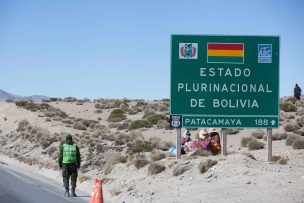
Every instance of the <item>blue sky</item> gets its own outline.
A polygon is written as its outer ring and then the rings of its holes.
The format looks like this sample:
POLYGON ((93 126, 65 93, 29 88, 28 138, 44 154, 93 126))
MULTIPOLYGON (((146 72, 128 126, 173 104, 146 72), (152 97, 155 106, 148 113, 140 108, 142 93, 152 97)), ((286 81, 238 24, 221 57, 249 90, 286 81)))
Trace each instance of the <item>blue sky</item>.
POLYGON ((126 98, 161 99, 170 97, 170 34, 201 34, 242 35, 280 35, 281 39, 280 72, 280 96, 292 95, 295 82, 304 89, 304 56, 303 52, 304 42, 304 1, 298 0, 259 0, 255 1, 247 0, 226 1, 212 0, 208 1, 192 0, 185 1, 161 0, 146 1, 124 0, 105 1, 101 0, 51 0, 29 0, 25 1, 11 0, 0 0, 0 89, 23 96, 38 94, 54 97, 74 96, 78 98, 126 98))

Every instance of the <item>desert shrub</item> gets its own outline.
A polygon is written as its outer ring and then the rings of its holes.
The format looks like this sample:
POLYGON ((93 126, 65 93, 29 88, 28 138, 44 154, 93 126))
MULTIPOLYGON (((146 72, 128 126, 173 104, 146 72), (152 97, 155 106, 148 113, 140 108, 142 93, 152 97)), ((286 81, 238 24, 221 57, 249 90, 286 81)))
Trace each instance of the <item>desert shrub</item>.
POLYGON ((302 107, 301 109, 298 109, 297 113, 296 111, 296 115, 300 116, 304 116, 304 109, 302 107))
POLYGON ((264 134, 265 134, 263 130, 258 130, 253 132, 252 131, 251 136, 257 139, 262 139, 264 134))
POLYGON ((296 107, 292 102, 289 101, 285 102, 287 101, 280 103, 280 109, 286 112, 296 112, 297 108, 296 107))
POLYGON ((211 155, 213 154, 209 151, 204 149, 197 149, 199 150, 195 150, 192 154, 191 152, 191 156, 199 156, 206 157, 211 155))
POLYGON ((125 112, 121 109, 114 109, 109 116, 107 120, 110 122, 119 122, 125 120, 126 118, 125 112))
POLYGON ((184 165, 180 165, 182 164, 178 165, 173 169, 173 176, 178 176, 182 174, 186 171, 190 169, 190 166, 184 165))
POLYGON ((119 123, 112 123, 112 122, 108 124, 108 128, 111 129, 117 128, 119 125, 119 123))
POLYGON ((132 121, 131 120, 127 120, 125 121, 122 123, 121 123, 117 126, 117 130, 121 130, 128 129, 129 126, 132 121))
POLYGON ((247 147, 249 142, 255 138, 252 137, 242 137, 241 142, 241 147, 247 147))
POLYGON ((17 107, 21 107, 24 108, 26 106, 27 102, 28 101, 16 101, 15 103, 17 107))
POLYGON ((294 141, 292 145, 293 149, 304 149, 304 137, 298 136, 294 141))
POLYGON ((25 120, 20 121, 18 125, 17 131, 25 131, 29 124, 28 120, 24 119, 25 120))
POLYGON ((157 114, 153 113, 153 114, 146 116, 145 119, 149 121, 152 125, 156 125, 159 121, 163 120, 167 120, 167 117, 166 116, 161 114, 157 114))
POLYGON ((65 102, 75 102, 78 100, 74 97, 66 97, 62 100, 65 102))
POLYGON ((49 100, 52 102, 61 101, 63 100, 60 98, 50 98, 49 100))
POLYGON ((128 129, 129 131, 138 129, 143 128, 145 128, 152 127, 151 123, 147 120, 137 120, 133 121, 129 126, 128 129))
POLYGON ((285 133, 276 133, 272 134, 272 140, 275 140, 273 141, 278 140, 286 139, 288 135, 285 133))
POLYGON ((83 105, 84 103, 84 101, 82 100, 77 100, 76 105, 83 105))
POLYGON ((127 159, 127 157, 122 155, 121 153, 115 152, 110 155, 110 156, 107 160, 104 167, 104 173, 107 174, 111 173, 112 169, 113 166, 119 163, 126 163, 127 159))
POLYGON ((79 122, 75 122, 77 123, 74 123, 73 128, 75 129, 82 130, 86 130, 86 126, 83 124, 79 122))
POLYGON ((131 154, 139 153, 144 152, 148 152, 152 151, 153 147, 152 147, 151 143, 147 142, 143 142, 145 143, 136 143, 135 145, 131 146, 130 153, 131 154))
POLYGON ((273 155, 272 158, 272 162, 277 163, 284 165, 286 165, 288 160, 288 158, 286 158, 279 156, 273 155))
POLYGON ((287 132, 292 132, 299 129, 300 128, 298 124, 288 123, 284 126, 284 130, 287 132))
POLYGON ((210 168, 218 163, 216 160, 207 159, 209 160, 202 161, 199 165, 199 170, 202 174, 203 173, 207 172, 210 168))
POLYGON ((230 134, 235 134, 239 133, 239 130, 235 128, 228 128, 227 130, 227 134, 232 135, 230 134))
POLYGON ((14 101, 11 99, 6 99, 5 102, 9 103, 13 103, 14 101))
POLYGON ((53 117, 57 116, 61 118, 67 118, 68 116, 67 114, 58 108, 56 108, 51 106, 51 107, 44 109, 44 115, 47 117, 53 117))
POLYGON ((41 139, 39 143, 41 145, 42 149, 46 149, 50 144, 50 141, 46 139, 41 139))
POLYGON ((289 97, 283 102, 290 102, 294 104, 296 103, 297 99, 294 97, 289 97))
POLYGON ((135 130, 133 131, 132 131, 129 133, 131 137, 132 141, 133 140, 139 139, 144 140, 144 137, 140 131, 135 130))
POLYGON ((300 135, 291 134, 290 136, 289 134, 286 140, 286 144, 287 146, 291 146, 297 139, 299 136, 300 135))
POLYGON ((97 143, 99 144, 96 144, 95 150, 96 154, 104 153, 105 152, 109 149, 109 145, 108 147, 107 145, 102 143, 97 143))
POLYGON ((148 164, 149 162, 145 156, 146 155, 137 154, 135 158, 134 158, 132 162, 133 162, 134 166, 138 169, 142 168, 148 164))
POLYGON ((159 104, 161 105, 158 105, 158 109, 156 109, 160 112, 164 112, 169 111, 168 106, 163 104, 159 104))
POLYGON ((151 161, 154 161, 152 162, 160 160, 165 158, 166 156, 162 151, 158 150, 155 150, 155 149, 151 152, 150 157, 151 161))
POLYGON ((304 117, 299 117, 301 118, 296 119, 297 123, 300 127, 304 127, 304 117))
POLYGON ((154 175, 159 173, 165 170, 166 168, 166 167, 157 163, 150 163, 148 169, 148 174, 150 175, 154 175))
POLYGON ((157 149, 164 150, 168 150, 168 148, 169 148, 174 144, 171 142, 162 140, 161 138, 154 136, 155 137, 151 137, 149 140, 151 143, 152 147, 157 149))
POLYGON ((121 134, 119 133, 115 138, 115 145, 122 145, 128 143, 131 139, 131 137, 129 135, 125 134, 121 134))
POLYGON ((249 150, 256 150, 263 149, 264 147, 264 143, 261 142, 254 138, 253 139, 249 141, 247 145, 248 145, 249 150))
POLYGON ((53 153, 57 151, 57 148, 54 146, 47 149, 47 153, 51 158, 53 154, 55 154, 53 153))

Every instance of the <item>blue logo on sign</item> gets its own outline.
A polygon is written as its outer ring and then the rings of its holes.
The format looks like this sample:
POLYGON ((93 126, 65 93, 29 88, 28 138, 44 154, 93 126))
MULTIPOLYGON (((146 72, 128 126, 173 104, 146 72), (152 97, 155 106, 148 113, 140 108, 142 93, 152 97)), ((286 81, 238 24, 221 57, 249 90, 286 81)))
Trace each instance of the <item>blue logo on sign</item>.
POLYGON ((258 44, 258 63, 272 63, 272 44, 258 44))

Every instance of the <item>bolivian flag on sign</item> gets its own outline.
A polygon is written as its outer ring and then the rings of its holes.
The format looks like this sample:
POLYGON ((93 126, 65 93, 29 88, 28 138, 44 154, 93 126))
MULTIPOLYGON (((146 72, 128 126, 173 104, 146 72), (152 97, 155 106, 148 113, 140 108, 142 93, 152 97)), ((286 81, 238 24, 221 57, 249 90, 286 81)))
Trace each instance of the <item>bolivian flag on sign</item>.
POLYGON ((207 46, 207 63, 219 63, 238 64, 243 64, 244 62, 244 44, 242 43, 208 43, 207 46))

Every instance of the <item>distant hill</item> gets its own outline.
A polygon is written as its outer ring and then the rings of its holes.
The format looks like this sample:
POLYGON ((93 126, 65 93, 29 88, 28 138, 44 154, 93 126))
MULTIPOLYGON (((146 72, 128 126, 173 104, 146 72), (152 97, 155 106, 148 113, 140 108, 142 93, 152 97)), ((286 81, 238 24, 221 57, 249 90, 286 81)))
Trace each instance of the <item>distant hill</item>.
POLYGON ((42 95, 24 96, 26 97, 24 97, 9 93, 5 91, 0 89, 0 101, 4 101, 10 99, 15 101, 18 100, 32 100, 34 102, 40 102, 44 99, 48 99, 50 98, 42 95))

